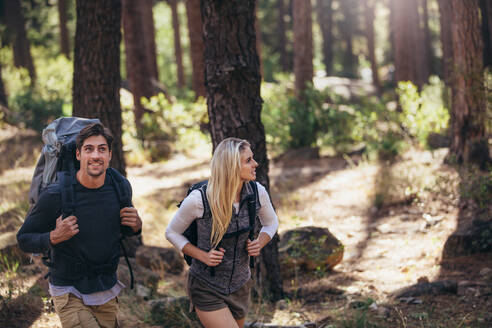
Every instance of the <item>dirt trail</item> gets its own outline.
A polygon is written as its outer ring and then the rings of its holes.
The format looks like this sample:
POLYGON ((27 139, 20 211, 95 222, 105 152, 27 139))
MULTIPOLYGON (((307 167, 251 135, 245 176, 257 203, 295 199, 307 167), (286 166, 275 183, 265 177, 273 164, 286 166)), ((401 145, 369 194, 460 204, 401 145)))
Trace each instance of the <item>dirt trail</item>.
MULTIPOLYGON (((341 301, 327 301, 305 308, 302 316, 294 316, 299 309, 288 308, 284 310, 274 309, 268 314, 253 314, 257 320, 284 324, 312 321, 328 315, 336 307, 345 306, 346 298, 371 297, 380 303, 386 301, 390 293, 400 288, 415 284, 420 277, 426 277, 431 281, 442 275, 440 264, 443 245, 449 235, 456 229, 458 211, 456 203, 440 199, 422 191, 413 202, 408 202, 406 196, 390 190, 400 183, 404 194, 406 184, 418 183, 425 175, 443 170, 442 165, 443 153, 405 154, 399 163, 399 170, 394 170, 394 166, 384 166, 362 162, 354 166, 352 159, 334 158, 324 158, 316 160, 284 160, 270 164, 271 194, 280 218, 280 232, 300 226, 314 225, 328 228, 345 246, 344 260, 334 270, 317 277, 309 276, 301 277, 298 282, 285 281, 284 285, 287 290, 311 287, 327 286, 343 290, 346 297, 341 301), (380 193, 385 195, 379 208, 375 206, 377 198, 380 193)), ((208 177, 208 149, 194 158, 178 156, 167 162, 129 168, 128 173, 134 189, 134 202, 144 222, 143 239, 145 244, 170 247, 164 236, 165 228, 175 210, 174 206, 183 196, 189 184, 208 177)), ((54 314, 44 312, 32 327, 56 327, 56 318, 54 314)), ((456 178, 451 171, 447 178, 452 179, 456 178)), ((138 327, 148 327, 145 323, 138 327)), ((177 290, 178 295, 185 292, 177 290)), ((177 278, 184 280, 184 276, 177 278)))

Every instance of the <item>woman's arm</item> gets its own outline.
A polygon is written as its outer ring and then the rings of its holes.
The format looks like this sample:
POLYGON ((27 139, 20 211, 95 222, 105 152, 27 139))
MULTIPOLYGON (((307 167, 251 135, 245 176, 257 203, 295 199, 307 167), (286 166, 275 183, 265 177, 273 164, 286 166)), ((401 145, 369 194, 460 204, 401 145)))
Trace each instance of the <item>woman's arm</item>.
POLYGON ((225 250, 221 248, 218 251, 213 249, 208 252, 205 252, 189 242, 187 238, 183 236, 183 233, 195 219, 203 216, 203 205, 200 192, 199 190, 194 190, 190 195, 185 198, 180 207, 173 217, 166 230, 165 236, 173 245, 184 253, 200 261, 209 266, 215 266, 221 263, 225 250))
POLYGON ((276 214, 271 203, 269 196, 265 188, 261 184, 257 183, 258 189, 259 198, 261 207, 258 213, 258 216, 262 225, 258 238, 252 241, 247 240, 247 246, 246 248, 250 256, 258 256, 262 248, 272 239, 276 232, 279 224, 277 215, 276 214))

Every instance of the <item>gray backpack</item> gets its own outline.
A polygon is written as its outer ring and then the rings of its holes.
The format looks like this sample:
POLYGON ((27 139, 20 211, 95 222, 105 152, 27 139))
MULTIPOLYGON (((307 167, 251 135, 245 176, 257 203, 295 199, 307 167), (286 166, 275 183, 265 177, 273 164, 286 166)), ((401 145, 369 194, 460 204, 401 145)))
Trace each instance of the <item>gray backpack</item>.
POLYGON ((69 171, 73 172, 78 170, 78 162, 75 157, 75 139, 78 133, 86 126, 95 123, 100 123, 99 119, 89 119, 74 117, 61 117, 50 123, 42 132, 42 137, 44 144, 40 157, 36 165, 30 187, 29 196, 30 211, 39 198, 40 193, 49 185, 57 181, 59 171, 69 171))

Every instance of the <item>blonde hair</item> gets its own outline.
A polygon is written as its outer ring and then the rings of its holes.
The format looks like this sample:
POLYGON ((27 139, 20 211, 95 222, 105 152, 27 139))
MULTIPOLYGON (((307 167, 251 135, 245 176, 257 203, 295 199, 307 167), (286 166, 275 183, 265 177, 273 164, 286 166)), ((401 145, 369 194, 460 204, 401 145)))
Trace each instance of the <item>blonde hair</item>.
POLYGON ((250 147, 249 142, 245 140, 236 138, 228 138, 220 142, 214 152, 211 162, 211 176, 208 182, 206 193, 207 198, 212 214, 211 244, 212 248, 217 247, 223 236, 226 232, 232 217, 232 209, 236 196, 238 190, 241 184, 240 174, 241 166, 241 154, 246 147, 250 147))

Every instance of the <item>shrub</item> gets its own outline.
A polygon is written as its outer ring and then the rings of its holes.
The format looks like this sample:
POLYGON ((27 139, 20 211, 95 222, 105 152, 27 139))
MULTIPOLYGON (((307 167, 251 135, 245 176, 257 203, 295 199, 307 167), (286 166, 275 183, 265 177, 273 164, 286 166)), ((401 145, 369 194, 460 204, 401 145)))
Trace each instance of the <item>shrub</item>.
POLYGON ((445 85, 438 77, 434 76, 429 79, 429 84, 424 86, 422 91, 419 93, 416 86, 409 82, 399 82, 397 92, 400 98, 400 102, 402 111, 399 119, 411 136, 416 138, 423 147, 428 147, 427 138, 430 133, 441 133, 445 132, 448 126, 449 116, 448 110, 444 106, 442 100, 442 95, 445 85))

